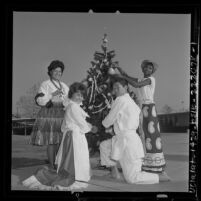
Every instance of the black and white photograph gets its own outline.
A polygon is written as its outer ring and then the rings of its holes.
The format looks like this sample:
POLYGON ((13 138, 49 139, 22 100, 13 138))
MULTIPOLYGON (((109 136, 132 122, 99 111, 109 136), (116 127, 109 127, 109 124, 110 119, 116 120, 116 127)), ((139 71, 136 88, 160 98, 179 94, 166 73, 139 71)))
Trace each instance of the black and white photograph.
POLYGON ((111 193, 115 192, 139 194, 158 193, 165 197, 172 193, 196 193, 196 181, 191 180, 196 177, 196 155, 192 155, 191 149, 196 151, 197 139, 198 116, 197 111, 198 97, 197 92, 198 60, 199 50, 197 27, 193 26, 192 19, 196 20, 190 12, 177 13, 159 12, 121 12, 121 8, 113 12, 97 12, 90 8, 87 12, 82 12, 30 10, 26 11, 22 10, 13 10, 12 15, 12 119, 11 134, 11 179, 10 190, 16 192, 24 192, 31 191, 31 193, 44 191, 67 192, 79 192, 80 196, 84 193, 111 193), (192 163, 194 168, 192 173, 192 163))

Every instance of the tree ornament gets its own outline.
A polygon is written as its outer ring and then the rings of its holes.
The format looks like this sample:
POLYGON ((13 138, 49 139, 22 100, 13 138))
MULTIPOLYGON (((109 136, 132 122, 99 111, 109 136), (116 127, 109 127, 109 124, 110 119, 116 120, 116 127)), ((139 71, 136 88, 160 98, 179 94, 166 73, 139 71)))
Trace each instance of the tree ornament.
POLYGON ((98 127, 97 126, 93 126, 91 131, 93 132, 91 133, 95 133, 94 134, 98 132, 98 127))
POLYGON ((91 77, 87 80, 91 82, 94 80, 91 78, 91 77))
POLYGON ((92 104, 91 106, 88 107, 89 110, 92 110, 93 108, 92 104))
POLYGON ((104 64, 107 66, 109 66, 109 62, 108 61, 104 64))
POLYGON ((108 71, 108 74, 113 75, 117 73, 115 71, 114 68, 110 67, 108 71))

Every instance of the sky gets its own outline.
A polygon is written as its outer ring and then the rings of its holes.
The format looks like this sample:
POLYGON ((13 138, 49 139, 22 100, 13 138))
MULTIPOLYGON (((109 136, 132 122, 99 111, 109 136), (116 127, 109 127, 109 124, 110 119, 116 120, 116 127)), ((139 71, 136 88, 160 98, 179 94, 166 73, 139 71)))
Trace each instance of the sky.
POLYGON ((74 82, 83 80, 87 75, 87 70, 91 67, 91 63, 95 51, 101 51, 102 38, 105 32, 108 36, 108 50, 115 50, 116 56, 112 61, 118 61, 120 66, 130 75, 134 77, 142 78, 143 75, 140 66, 143 59, 150 59, 160 65, 154 76, 156 78, 155 101, 157 109, 160 112, 164 105, 169 105, 173 110, 177 111, 183 108, 189 109, 190 67, 190 22, 191 18, 190 14, 162 14, 140 13, 97 13, 55 12, 13 12, 13 86, 12 109, 14 114, 16 111, 16 103, 20 97, 26 95, 28 90, 35 84, 48 79, 47 68, 51 61, 57 59, 63 61, 65 65, 65 70, 62 77, 62 81, 69 85, 74 82))

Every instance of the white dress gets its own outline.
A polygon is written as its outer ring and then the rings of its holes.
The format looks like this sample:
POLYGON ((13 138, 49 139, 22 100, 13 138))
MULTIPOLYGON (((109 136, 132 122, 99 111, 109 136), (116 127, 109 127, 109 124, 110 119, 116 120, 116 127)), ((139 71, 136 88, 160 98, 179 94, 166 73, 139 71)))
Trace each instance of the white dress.
POLYGON ((116 98, 113 104, 109 113, 106 117, 102 122, 103 126, 107 128, 113 125, 114 127, 115 136, 108 140, 104 141, 100 144, 100 148, 101 164, 107 166, 113 166, 117 163, 109 159, 111 158, 120 162, 125 180, 129 183, 144 184, 151 184, 159 182, 159 178, 157 174, 146 173, 141 171, 142 161, 144 156, 144 152, 142 142, 139 136, 136 131, 139 125, 139 121, 140 109, 127 92, 126 94, 116 98))
POLYGON ((57 170, 59 170, 62 157, 63 147, 66 144, 63 144, 63 139, 64 139, 67 132, 67 131, 71 130, 72 131, 73 143, 74 161, 75 173, 75 177, 76 183, 72 185, 76 185, 79 189, 79 186, 82 187, 86 186, 86 183, 82 183, 78 181, 82 181, 87 182, 90 180, 90 168, 89 153, 87 140, 85 136, 85 133, 89 132, 91 129, 91 125, 85 120, 88 115, 80 106, 80 105, 72 101, 68 101, 70 102, 66 108, 65 116, 62 124, 61 129, 63 133, 63 137, 56 159, 55 163, 59 165, 58 166, 57 170))

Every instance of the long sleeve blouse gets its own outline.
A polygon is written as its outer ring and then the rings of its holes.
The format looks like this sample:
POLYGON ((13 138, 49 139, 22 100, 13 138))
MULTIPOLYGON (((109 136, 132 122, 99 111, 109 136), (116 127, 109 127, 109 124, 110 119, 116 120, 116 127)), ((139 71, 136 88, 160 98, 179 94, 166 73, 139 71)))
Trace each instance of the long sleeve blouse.
POLYGON ((80 105, 72 101, 69 101, 69 103, 66 109, 65 116, 62 124, 61 129, 63 133, 66 133, 67 130, 79 129, 79 132, 82 134, 84 134, 90 131, 92 127, 91 124, 90 124, 86 121, 86 117, 88 117, 88 115, 80 106, 80 105))
MULTIPOLYGON (((47 80, 43 82, 42 82, 40 87, 38 91, 38 93, 40 93, 44 94, 44 95, 37 98, 36 100, 39 105, 44 106, 50 101, 58 103, 58 102, 62 102, 64 106, 66 106, 68 102, 68 94, 69 88, 65 83, 61 82, 62 90, 63 94, 61 96, 59 95, 53 97, 52 94, 54 92, 57 90, 56 86, 50 81, 52 80, 47 80)), ((55 84, 57 85, 56 81, 55 84)))

